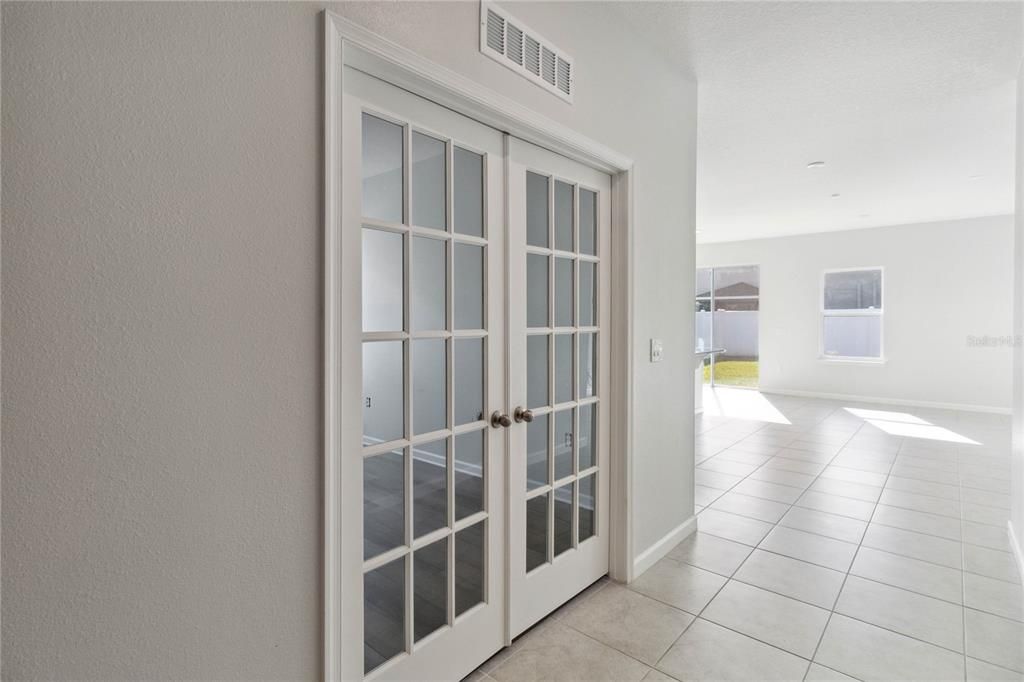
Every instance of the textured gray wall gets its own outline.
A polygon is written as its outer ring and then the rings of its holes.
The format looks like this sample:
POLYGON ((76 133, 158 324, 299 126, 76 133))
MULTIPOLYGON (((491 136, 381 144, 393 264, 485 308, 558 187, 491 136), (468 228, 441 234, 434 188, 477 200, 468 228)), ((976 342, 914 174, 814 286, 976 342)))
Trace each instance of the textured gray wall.
MULTIPOLYGON (((8 678, 316 678, 321 670, 321 581, 322 39, 321 4, 100 4, 4 3, 2 7, 2 525, 2 658, 8 678)), ((579 94, 573 108, 478 53, 477 3, 389 3, 341 3, 333 8, 450 68, 486 84, 636 159, 636 374, 635 551, 640 553, 692 514, 692 425, 692 394, 676 389, 691 380, 692 316, 663 314, 692 297, 696 88, 638 41, 630 56, 606 47, 623 41, 622 26, 610 4, 529 3, 514 7, 522 19, 577 58, 579 94), (667 357, 659 366, 646 363, 647 338, 664 338, 667 357)))
POLYGON ((3 180, 2 233, 3 663, 7 678, 313 678, 320 670, 321 386, 321 148, 320 25, 314 9, 225 7, 3 4, 3 180))

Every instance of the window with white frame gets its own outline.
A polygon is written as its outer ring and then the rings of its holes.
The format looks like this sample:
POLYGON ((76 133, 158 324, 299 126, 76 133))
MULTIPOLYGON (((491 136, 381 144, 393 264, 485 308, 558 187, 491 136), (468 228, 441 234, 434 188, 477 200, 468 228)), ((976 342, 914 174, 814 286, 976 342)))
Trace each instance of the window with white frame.
POLYGON ((883 273, 881 268, 861 268, 829 271, 824 272, 822 300, 822 354, 825 359, 873 360, 882 360, 883 288, 883 273))

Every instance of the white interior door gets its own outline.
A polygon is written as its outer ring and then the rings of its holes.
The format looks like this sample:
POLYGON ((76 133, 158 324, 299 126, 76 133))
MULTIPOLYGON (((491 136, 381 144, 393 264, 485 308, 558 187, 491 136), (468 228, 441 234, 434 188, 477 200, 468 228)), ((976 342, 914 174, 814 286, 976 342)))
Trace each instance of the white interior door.
POLYGON ((505 643, 505 430, 489 426, 491 410, 505 410, 504 151, 501 133, 381 81, 346 67, 344 74, 342 177, 343 188, 342 265, 343 368, 353 370, 343 382, 343 405, 362 404, 362 427, 342 430, 342 598, 347 609, 362 609, 363 673, 373 679, 461 679, 505 643))
POLYGON ((511 137, 509 144, 509 394, 517 423, 509 429, 509 552, 511 637, 517 635, 608 572, 609 536, 608 509, 609 471, 607 393, 609 384, 610 176, 523 141, 511 137))

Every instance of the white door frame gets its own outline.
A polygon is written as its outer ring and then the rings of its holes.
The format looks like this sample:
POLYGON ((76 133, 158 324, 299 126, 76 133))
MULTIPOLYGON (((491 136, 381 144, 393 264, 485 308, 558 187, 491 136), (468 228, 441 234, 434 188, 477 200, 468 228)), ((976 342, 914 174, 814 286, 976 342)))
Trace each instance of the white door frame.
MULTIPOLYGON (((354 303, 342 301, 343 282, 360 271, 344 264, 362 255, 342 252, 343 195, 341 190, 343 66, 351 66, 505 132, 611 174, 612 194, 611 380, 609 406, 611 436, 610 497, 610 574, 615 581, 630 582, 633 571, 631 474, 633 435, 633 342, 632 160, 554 121, 493 90, 437 64, 330 11, 325 11, 324 122, 325 168, 324 221, 324 378, 324 677, 329 680, 362 679, 362 603, 350 603, 341 590, 343 571, 361 571, 362 547, 344 547, 342 539, 360 533, 353 520, 342 516, 342 498, 362 496, 361 481, 346 480, 341 476, 342 446, 362 430, 360 391, 342 391, 345 381, 361 383, 361 376, 348 376, 343 368, 360 365, 360 329, 343 323, 343 311, 354 303)), ((358 292, 359 282, 348 282, 343 289, 358 292)))

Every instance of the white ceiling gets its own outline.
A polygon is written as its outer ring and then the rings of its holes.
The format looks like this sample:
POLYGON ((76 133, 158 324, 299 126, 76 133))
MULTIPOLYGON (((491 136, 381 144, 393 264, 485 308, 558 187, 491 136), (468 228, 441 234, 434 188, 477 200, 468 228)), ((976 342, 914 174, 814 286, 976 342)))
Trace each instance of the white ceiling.
POLYGON ((1021 53, 1022 6, 1015 2, 965 2, 875 3, 807 2, 615 3, 617 12, 652 45, 697 78, 699 85, 698 242, 720 241, 1013 213, 1015 79, 1021 53), (808 161, 826 161, 823 169, 807 170, 808 161))

